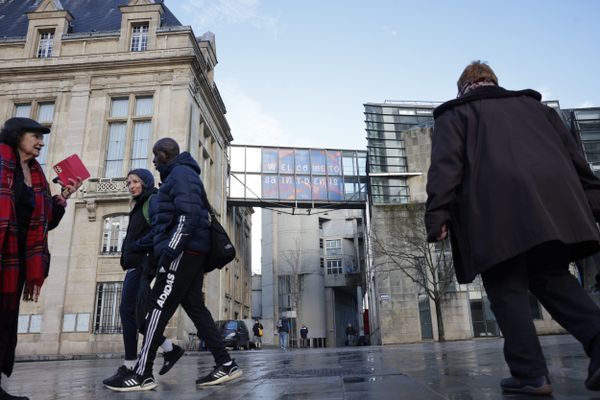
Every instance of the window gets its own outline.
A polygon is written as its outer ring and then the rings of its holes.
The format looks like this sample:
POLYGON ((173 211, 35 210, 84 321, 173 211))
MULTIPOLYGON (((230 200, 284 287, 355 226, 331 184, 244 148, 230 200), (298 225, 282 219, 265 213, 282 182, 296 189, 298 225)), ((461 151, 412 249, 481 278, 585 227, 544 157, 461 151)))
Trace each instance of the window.
POLYGON ((112 216, 104 218, 103 230, 101 254, 106 255, 111 255, 120 254, 124 238, 126 234, 129 216, 125 214, 122 215, 112 216))
POLYGON ((89 332, 90 313, 72 313, 70 314, 64 314, 63 319, 63 325, 62 332, 89 332))
POLYGON ((280 313, 286 311, 291 311, 293 308, 292 294, 291 276, 289 275, 279 275, 278 279, 279 309, 280 313))
POLYGON ((148 30, 149 26, 146 22, 146 24, 137 24, 132 27, 131 46, 131 51, 134 52, 146 51, 148 43, 148 30))
POLYGON ((38 50, 37 55, 38 58, 48 58, 52 56, 53 46, 54 34, 54 30, 50 31, 40 31, 39 38, 38 50))
POLYGON ((112 98, 108 124, 108 141, 104 176, 108 178, 123 177, 128 170, 136 168, 148 168, 150 156, 149 151, 149 142, 151 138, 151 128, 153 109, 153 96, 131 96, 119 98, 112 98))
POLYGON ((327 274, 332 275, 342 274, 342 260, 340 259, 328 259, 327 262, 327 274))
POLYGON ((18 333, 40 333, 41 331, 42 315, 18 315, 18 333))
POLYGON ((119 310, 119 306, 121 298, 122 286, 122 282, 101 282, 97 283, 94 328, 94 334, 116 334, 122 332, 119 310))
MULTIPOLYGON (((54 110, 54 102, 44 101, 35 101, 31 102, 16 103, 14 117, 25 117, 34 119, 47 128, 52 129, 54 110)), ((45 144, 36 160, 40 163, 42 168, 45 168, 48 158, 48 150, 50 145, 51 135, 48 134, 43 137, 45 144)))
POLYGON ((330 256, 335 255, 339 255, 342 253, 341 248, 341 239, 336 239, 334 240, 326 240, 326 255, 330 256))

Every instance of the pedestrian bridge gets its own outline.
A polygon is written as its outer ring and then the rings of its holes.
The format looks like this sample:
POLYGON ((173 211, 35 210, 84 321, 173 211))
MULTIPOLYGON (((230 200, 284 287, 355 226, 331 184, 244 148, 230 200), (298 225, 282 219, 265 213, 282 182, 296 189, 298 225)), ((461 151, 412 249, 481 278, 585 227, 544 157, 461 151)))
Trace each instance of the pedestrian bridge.
POLYGON ((365 208, 367 197, 366 151, 354 150, 278 147, 239 145, 231 145, 230 153, 231 168, 228 185, 228 205, 273 208, 289 207, 293 208, 360 209, 365 208))

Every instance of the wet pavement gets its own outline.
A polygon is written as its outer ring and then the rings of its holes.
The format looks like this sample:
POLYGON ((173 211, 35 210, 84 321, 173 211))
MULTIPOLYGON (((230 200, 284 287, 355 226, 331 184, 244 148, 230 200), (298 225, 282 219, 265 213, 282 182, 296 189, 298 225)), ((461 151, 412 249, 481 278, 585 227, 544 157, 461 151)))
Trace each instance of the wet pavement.
MULTIPOLYGON (((187 353, 166 376, 155 375, 159 384, 157 389, 148 392, 114 393, 102 387, 101 380, 115 373, 119 359, 102 359, 34 362, 18 362, 11 379, 2 379, 3 387, 13 394, 29 395, 32 400, 57 399, 128 399, 293 400, 335 400, 456 399, 531 399, 540 397, 521 395, 502 395, 498 385, 500 379, 509 374, 503 360, 501 339, 483 339, 456 342, 326 349, 313 349, 282 351, 271 349, 231 352, 244 371, 244 375, 237 381, 222 386, 197 390, 194 379, 212 369, 213 361, 209 353, 187 353)), ((541 337, 554 388, 554 399, 579 399, 600 400, 600 392, 589 392, 584 387, 588 361, 579 344, 568 335, 541 337)), ((162 364, 162 357, 158 357, 155 372, 162 364)))

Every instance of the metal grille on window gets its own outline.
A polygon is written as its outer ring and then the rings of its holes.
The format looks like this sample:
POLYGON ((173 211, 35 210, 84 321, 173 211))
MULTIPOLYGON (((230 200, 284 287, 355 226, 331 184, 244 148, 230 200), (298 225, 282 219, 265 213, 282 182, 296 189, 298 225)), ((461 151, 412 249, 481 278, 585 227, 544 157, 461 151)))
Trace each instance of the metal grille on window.
POLYGON ((117 334, 122 332, 119 310, 119 306, 121 301, 122 282, 101 282, 97 284, 96 295, 96 302, 94 324, 94 334, 117 334))
POLYGON ((148 38, 148 25, 137 25, 133 26, 132 30, 131 51, 138 52, 147 50, 148 38))
POLYGON ((53 46, 54 32, 41 32, 40 37, 39 46, 37 56, 39 58, 47 58, 52 56, 53 46))

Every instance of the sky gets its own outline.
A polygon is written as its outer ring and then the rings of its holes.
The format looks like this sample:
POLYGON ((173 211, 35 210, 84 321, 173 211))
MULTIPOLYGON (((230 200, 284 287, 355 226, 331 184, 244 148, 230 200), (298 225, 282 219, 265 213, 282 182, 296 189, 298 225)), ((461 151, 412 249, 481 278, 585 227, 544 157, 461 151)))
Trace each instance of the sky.
MULTIPOLYGON (((363 103, 392 100, 446 101, 456 97, 456 82, 464 67, 473 60, 487 61, 495 71, 501 86, 514 90, 529 88, 539 91, 545 100, 559 100, 562 108, 600 106, 600 23, 600 1, 506 0, 492 2, 457 0, 447 1, 361 0, 165 0, 166 5, 184 25, 190 25, 197 37, 209 30, 215 34, 218 64, 215 70, 215 80, 226 106, 234 144, 247 144, 354 149, 366 149, 363 103)), ((260 256, 254 249, 253 270, 259 271, 260 256)), ((256 241, 253 236, 253 248, 258 249, 256 241)))

